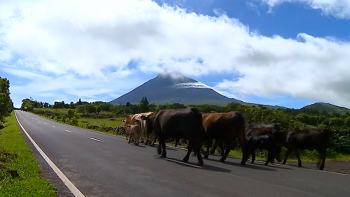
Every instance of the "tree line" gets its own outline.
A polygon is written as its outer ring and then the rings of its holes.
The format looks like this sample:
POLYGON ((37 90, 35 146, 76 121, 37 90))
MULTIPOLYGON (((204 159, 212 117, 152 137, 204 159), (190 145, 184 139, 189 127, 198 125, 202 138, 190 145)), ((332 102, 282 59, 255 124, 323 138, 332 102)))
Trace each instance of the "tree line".
POLYGON ((339 130, 350 130, 350 113, 341 114, 333 112, 333 113, 322 112, 312 109, 300 109, 280 108, 276 109, 267 107, 262 105, 243 104, 231 102, 224 106, 206 105, 185 105, 180 103, 164 104, 157 105, 149 103, 146 97, 143 97, 139 104, 132 104, 128 102, 124 105, 113 105, 107 102, 100 101, 92 102, 85 102, 80 99, 76 102, 65 103, 64 101, 58 102, 57 101, 52 104, 36 101, 32 99, 23 99, 21 109, 25 108, 30 111, 34 108, 54 108, 58 109, 63 108, 74 109, 76 113, 80 113, 83 117, 92 114, 98 115, 102 112, 109 112, 117 116, 121 116, 126 113, 139 113, 152 111, 157 112, 163 109, 177 109, 189 107, 196 107, 199 111, 203 113, 239 111, 244 115, 247 124, 262 123, 268 124, 273 123, 278 124, 286 129, 301 128, 323 128, 327 127, 339 130))
POLYGON ((9 115, 12 112, 13 108, 13 103, 11 98, 10 97, 10 90, 9 92, 10 83, 8 79, 0 77, 0 128, 4 127, 3 126, 2 124, 5 120, 5 117, 9 115))

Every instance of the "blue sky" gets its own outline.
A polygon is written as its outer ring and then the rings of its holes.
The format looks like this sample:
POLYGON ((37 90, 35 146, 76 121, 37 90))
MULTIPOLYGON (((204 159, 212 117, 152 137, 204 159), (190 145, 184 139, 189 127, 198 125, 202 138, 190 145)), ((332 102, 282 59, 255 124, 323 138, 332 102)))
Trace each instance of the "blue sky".
POLYGON ((154 0, 106 1, 70 1, 48 2, 37 0, 34 1, 22 1, 0 2, 0 76, 8 78, 11 84, 11 96, 16 106, 20 105, 22 99, 31 97, 36 100, 52 103, 56 100, 76 101, 80 98, 87 101, 111 101, 164 71, 178 71, 209 86, 227 96, 250 102, 298 108, 314 102, 328 102, 350 108, 350 53, 350 2, 330 0, 246 0, 154 0))

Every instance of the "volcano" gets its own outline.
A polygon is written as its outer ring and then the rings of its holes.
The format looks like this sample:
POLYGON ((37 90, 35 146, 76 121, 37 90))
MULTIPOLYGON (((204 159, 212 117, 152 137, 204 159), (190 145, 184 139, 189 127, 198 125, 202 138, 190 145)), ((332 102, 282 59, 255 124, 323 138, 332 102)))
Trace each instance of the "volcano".
POLYGON ((109 102, 112 104, 125 104, 128 102, 132 104, 138 104, 143 97, 147 97, 149 103, 159 104, 174 103, 179 103, 187 105, 191 104, 196 105, 208 104, 213 105, 223 106, 231 102, 244 103, 244 102, 233 98, 229 98, 217 92, 210 87, 200 82, 190 78, 178 73, 162 73, 153 78, 129 92, 109 102))

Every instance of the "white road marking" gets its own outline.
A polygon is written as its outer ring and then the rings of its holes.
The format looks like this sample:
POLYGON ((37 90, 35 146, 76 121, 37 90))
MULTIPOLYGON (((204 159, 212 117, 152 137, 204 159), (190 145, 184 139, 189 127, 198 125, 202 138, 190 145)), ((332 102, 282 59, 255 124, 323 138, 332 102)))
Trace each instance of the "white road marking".
POLYGON ((56 126, 51 126, 54 127, 56 126))
POLYGON ((65 131, 69 133, 72 131, 66 130, 65 131))
POLYGON ((43 123, 46 124, 48 123, 43 123))
POLYGON ((16 114, 16 118, 18 123, 24 132, 41 155, 49 165, 59 177, 63 182, 76 197, 85 197, 75 186, 60 170, 50 159, 41 149, 31 137, 23 127, 19 121, 16 114))
POLYGON ((199 168, 203 168, 203 167, 191 164, 180 161, 175 160, 167 158, 167 160, 173 162, 182 164, 193 167, 199 168))
POLYGON ((102 143, 103 141, 100 140, 95 138, 89 138, 92 140, 97 141, 102 143))

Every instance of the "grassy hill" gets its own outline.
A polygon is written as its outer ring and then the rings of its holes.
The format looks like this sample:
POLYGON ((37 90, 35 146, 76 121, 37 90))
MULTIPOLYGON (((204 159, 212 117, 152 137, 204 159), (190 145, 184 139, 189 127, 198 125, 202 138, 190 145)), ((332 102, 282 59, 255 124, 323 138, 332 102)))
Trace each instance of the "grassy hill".
POLYGON ((346 114, 346 112, 349 112, 350 114, 350 109, 343 107, 331 104, 329 103, 317 102, 310 105, 308 105, 300 109, 308 109, 319 110, 317 111, 322 112, 324 111, 328 113, 332 113, 335 112, 341 114, 346 114))

